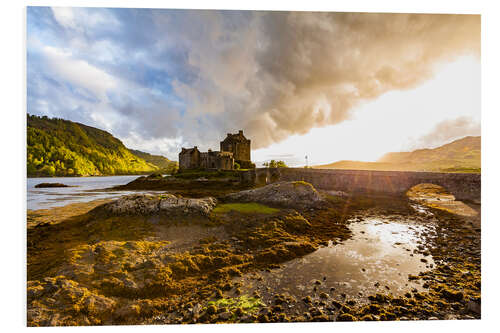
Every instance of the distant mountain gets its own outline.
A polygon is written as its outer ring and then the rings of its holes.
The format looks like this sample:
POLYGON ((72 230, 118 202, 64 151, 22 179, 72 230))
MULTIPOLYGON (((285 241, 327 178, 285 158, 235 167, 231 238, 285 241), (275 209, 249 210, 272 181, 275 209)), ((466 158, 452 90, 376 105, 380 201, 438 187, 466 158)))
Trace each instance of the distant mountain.
POLYGON ((400 171, 424 171, 447 172, 481 172, 481 136, 474 137, 469 136, 463 138, 433 149, 421 149, 409 152, 392 152, 386 154, 376 162, 346 161, 341 161, 329 164, 314 166, 312 168, 333 169, 377 170, 400 171))
POLYGON ((130 152, 121 141, 105 131, 78 123, 61 119, 27 115, 27 173, 29 177, 40 176, 82 176, 105 175, 142 174, 158 171, 159 167, 130 152))
POLYGON ((129 149, 130 152, 136 156, 143 159, 143 160, 156 166, 161 170, 159 171, 166 173, 170 173, 178 168, 178 162, 169 160, 169 159, 161 155, 154 155, 144 152, 137 150, 129 149))

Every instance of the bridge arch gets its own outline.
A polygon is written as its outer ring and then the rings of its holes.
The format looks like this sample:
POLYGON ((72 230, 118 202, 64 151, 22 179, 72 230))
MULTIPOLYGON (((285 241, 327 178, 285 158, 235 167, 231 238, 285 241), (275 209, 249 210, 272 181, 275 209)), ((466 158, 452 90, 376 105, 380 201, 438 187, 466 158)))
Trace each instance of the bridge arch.
POLYGON ((410 188, 405 194, 410 198, 433 199, 440 200, 444 199, 451 200, 455 200, 455 196, 452 194, 445 188, 439 185, 434 184, 430 183, 421 183, 410 188))

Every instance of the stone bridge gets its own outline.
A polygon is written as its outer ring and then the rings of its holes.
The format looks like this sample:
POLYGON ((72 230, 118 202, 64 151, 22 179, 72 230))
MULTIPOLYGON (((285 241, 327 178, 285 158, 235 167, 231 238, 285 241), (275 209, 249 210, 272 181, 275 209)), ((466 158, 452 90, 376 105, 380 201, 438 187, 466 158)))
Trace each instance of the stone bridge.
POLYGON ((318 189, 342 191, 351 194, 356 193, 373 194, 378 193, 402 195, 415 185, 429 183, 441 186, 454 195, 457 200, 469 200, 480 202, 481 198, 481 175, 469 173, 450 173, 428 172, 393 171, 349 170, 321 169, 286 168, 259 168, 247 171, 244 176, 246 180, 258 185, 267 184, 280 181, 297 181, 302 180, 310 183, 318 189))

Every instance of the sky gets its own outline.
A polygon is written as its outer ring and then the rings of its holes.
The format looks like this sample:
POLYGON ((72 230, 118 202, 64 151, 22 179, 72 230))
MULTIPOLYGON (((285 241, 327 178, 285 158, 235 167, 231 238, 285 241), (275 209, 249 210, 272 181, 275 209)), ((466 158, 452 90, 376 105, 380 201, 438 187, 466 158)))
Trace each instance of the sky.
POLYGON ((202 150, 219 148, 219 143, 227 133, 234 133, 241 129, 252 142, 252 158, 256 163, 278 158, 293 166, 304 165, 306 154, 310 165, 345 160, 375 161, 387 152, 435 147, 467 135, 480 135, 481 96, 480 89, 480 15, 445 15, 305 12, 281 12, 96 8, 27 7, 27 113, 72 120, 109 131, 128 147, 176 159, 181 147, 197 146, 202 150))

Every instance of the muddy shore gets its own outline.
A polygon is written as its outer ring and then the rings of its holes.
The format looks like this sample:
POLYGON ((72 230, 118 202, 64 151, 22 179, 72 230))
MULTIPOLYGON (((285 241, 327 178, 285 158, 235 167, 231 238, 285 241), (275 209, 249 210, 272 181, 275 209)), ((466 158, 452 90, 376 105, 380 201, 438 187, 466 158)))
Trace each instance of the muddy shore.
MULTIPOLYGON (((308 207, 277 205, 247 202, 243 203, 220 200, 210 214, 179 217, 163 216, 110 216, 91 214, 92 210, 106 202, 81 203, 76 206, 28 212, 28 326, 136 324, 259 322, 350 321, 436 319, 479 319, 481 315, 481 241, 480 214, 472 216, 459 215, 434 205, 426 205, 404 198, 378 196, 362 197, 336 196, 319 192, 323 199, 320 204, 308 207), (417 262, 415 273, 397 279, 387 275, 373 275, 381 266, 360 265, 356 279, 334 281, 327 271, 304 271, 302 283, 287 280, 280 285, 275 282, 293 269, 307 266, 318 253, 331 253, 366 236, 368 228, 389 228, 389 235, 405 235, 407 228, 412 230, 411 246, 403 241, 392 242, 388 248, 403 253, 417 262), (352 281, 370 280, 374 276, 373 283, 368 287, 352 281), (353 290, 341 287, 346 281, 357 286, 353 290), (285 284, 301 287, 284 289, 285 284), (390 229, 397 225, 403 230, 390 229)), ((384 270, 397 269, 406 260, 402 257, 401 262, 391 261, 384 270)), ((228 187, 218 193, 219 197, 244 189, 228 187)), ((206 195, 209 187, 198 190, 184 189, 195 193, 194 198, 206 195)), ((475 211, 480 211, 480 206, 468 205, 475 211)))

